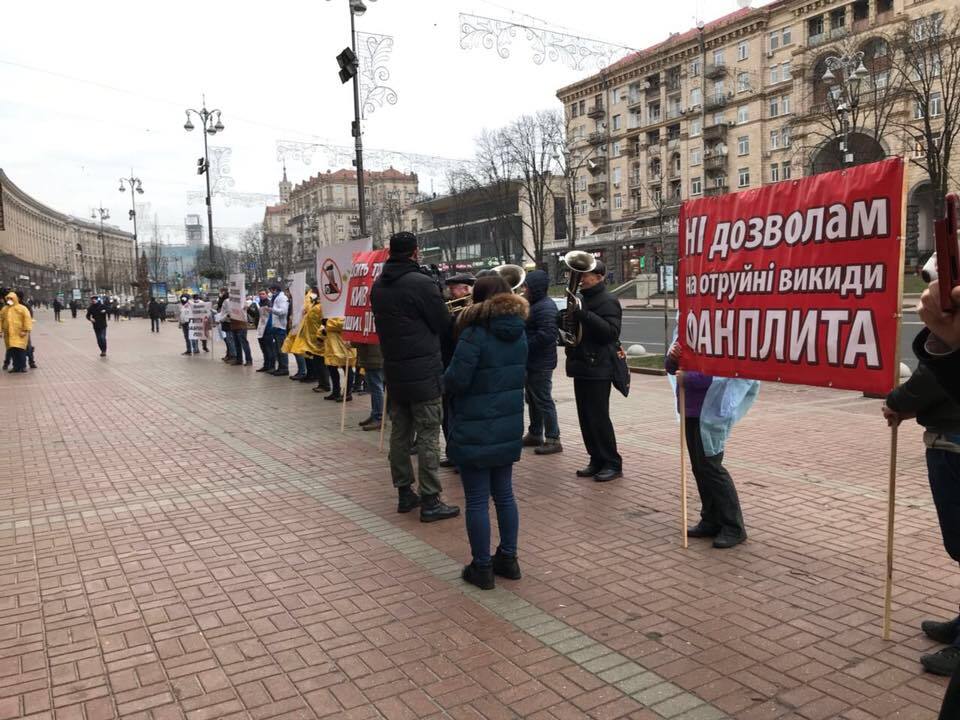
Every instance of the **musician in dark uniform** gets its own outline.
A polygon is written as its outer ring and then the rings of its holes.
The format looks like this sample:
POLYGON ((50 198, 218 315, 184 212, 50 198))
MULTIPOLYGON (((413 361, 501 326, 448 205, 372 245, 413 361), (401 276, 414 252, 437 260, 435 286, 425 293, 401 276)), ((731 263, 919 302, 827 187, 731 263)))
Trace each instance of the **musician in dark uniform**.
POLYGON ((580 477, 591 477, 599 483, 622 477, 622 459, 618 452, 614 430, 609 414, 609 401, 614 373, 614 365, 621 328, 622 310, 620 303, 605 287, 606 267, 599 259, 592 270, 581 275, 579 285, 583 307, 572 314, 582 329, 582 340, 576 347, 566 347, 566 375, 574 379, 574 389, 580 427, 585 447, 589 456, 589 464, 575 474, 580 477))

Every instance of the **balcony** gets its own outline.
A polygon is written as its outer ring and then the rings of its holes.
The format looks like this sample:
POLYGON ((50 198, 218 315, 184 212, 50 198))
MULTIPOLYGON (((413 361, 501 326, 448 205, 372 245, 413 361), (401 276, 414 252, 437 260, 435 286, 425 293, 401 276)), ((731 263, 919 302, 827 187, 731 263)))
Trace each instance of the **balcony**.
POLYGON ((712 63, 706 65, 704 73, 705 78, 710 79, 719 79, 724 77, 728 74, 728 69, 725 63, 716 64, 712 63))
POLYGON ((657 84, 652 84, 645 89, 645 95, 646 99, 650 99, 659 98, 661 90, 661 86, 658 82, 657 84))
POLYGON ((668 174, 668 178, 671 180, 676 180, 681 178, 681 172, 680 168, 671 167, 668 174))
POLYGON ((591 174, 596 175, 605 172, 607 167, 607 158, 602 156, 588 159, 586 163, 591 174))
POLYGON ((718 185, 709 186, 704 189, 704 195, 708 197, 716 196, 724 194, 728 192, 729 188, 725 180, 724 182, 718 185))
POLYGON ((725 123, 717 123, 709 125, 703 128, 702 135, 704 142, 713 142, 725 139, 729 125, 725 123))
POLYGON ((667 94, 681 92, 681 82, 679 78, 669 79, 666 84, 667 94))
POLYGON ((633 109, 639 106, 643 103, 645 99, 645 95, 637 91, 632 91, 628 97, 627 104, 629 109, 633 109))
POLYGON ((603 208, 604 209, 593 209, 588 212, 588 219, 591 223, 596 224, 604 222, 610 217, 607 209, 603 208))
POLYGON ((728 96, 722 93, 720 94, 712 95, 707 97, 704 104, 704 111, 709 112, 725 108, 728 102, 728 96))
POLYGON ((666 115, 667 119, 675 119, 679 118, 683 116, 685 111, 682 107, 678 106, 668 108, 666 115))
POLYGON ((728 156, 724 153, 714 153, 704 159, 703 164, 705 172, 710 172, 725 171, 728 163, 728 156))
POLYGON ((647 181, 647 185, 660 185, 662 181, 662 175, 659 173, 651 173, 647 181))
POLYGON ((840 26, 831 29, 830 34, 830 39, 835 40, 844 37, 849 34, 849 29, 845 26, 840 26))
POLYGON ((592 119, 601 119, 606 116, 605 109, 602 103, 596 104, 588 108, 587 116, 592 119))
POLYGON ((625 153, 627 157, 634 158, 639 157, 641 148, 640 143, 636 142, 629 142, 626 147, 625 153))
POLYGON ((639 174, 632 174, 628 176, 628 188, 632 189, 640 187, 642 183, 642 176, 639 174))
POLYGON ((599 182, 594 182, 587 185, 587 193, 592 197, 601 196, 606 194, 608 185, 606 181, 597 181, 599 182))
POLYGON ((648 112, 648 119, 647 117, 648 124, 655 124, 660 122, 662 118, 661 112, 659 110, 655 112, 648 112))
POLYGON ((595 131, 590 133, 587 137, 588 143, 592 145, 599 145, 603 144, 607 142, 608 136, 605 131, 595 131))
POLYGON ((650 144, 646 145, 647 154, 651 157, 659 157, 661 153, 661 149, 658 140, 656 144, 650 144))
POLYGON ((680 137, 671 137, 667 139, 667 151, 673 151, 678 150, 680 146, 680 137))
POLYGON ((828 34, 826 32, 822 32, 818 34, 813 34, 808 37, 807 45, 810 47, 816 47, 828 42, 829 38, 828 34))

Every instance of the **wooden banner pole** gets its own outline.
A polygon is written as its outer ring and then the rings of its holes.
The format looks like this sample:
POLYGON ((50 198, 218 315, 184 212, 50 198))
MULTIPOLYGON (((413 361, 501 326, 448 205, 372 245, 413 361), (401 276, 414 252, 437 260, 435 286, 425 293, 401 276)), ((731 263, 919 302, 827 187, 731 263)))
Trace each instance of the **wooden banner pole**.
MULTIPOLYGON (((890 640, 891 636, 895 513, 898 436, 898 425, 894 424, 891 429, 891 440, 889 460, 887 523, 886 542, 886 560, 882 636, 884 640, 890 640)), ((902 328, 905 251, 907 190, 904 182, 902 190, 899 236, 899 253, 897 306, 894 314, 896 326, 893 371, 893 386, 897 387, 900 382, 900 347, 902 328)))
POLYGON ((384 445, 384 437, 385 431, 384 431, 387 419, 387 412, 386 412, 388 397, 388 387, 384 386, 383 403, 382 408, 381 425, 379 433, 379 446, 378 450, 382 453, 384 445))
POLYGON ((681 533, 682 539, 681 544, 684 549, 688 548, 687 523, 688 523, 687 494, 686 458, 687 454, 685 404, 685 390, 682 373, 678 373, 677 381, 678 385, 678 408, 680 415, 680 497, 681 533))

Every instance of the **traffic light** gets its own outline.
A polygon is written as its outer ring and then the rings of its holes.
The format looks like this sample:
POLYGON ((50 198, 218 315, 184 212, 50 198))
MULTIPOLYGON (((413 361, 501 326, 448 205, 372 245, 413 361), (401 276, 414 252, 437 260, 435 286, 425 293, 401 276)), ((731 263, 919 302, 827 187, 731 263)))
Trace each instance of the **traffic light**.
POLYGON ((204 158, 198 158, 197 163, 197 175, 203 175, 207 168, 207 164, 204 158))
POLYGON ((342 83, 346 83, 357 74, 359 64, 358 59, 352 49, 347 46, 336 58, 340 68, 339 75, 342 83))

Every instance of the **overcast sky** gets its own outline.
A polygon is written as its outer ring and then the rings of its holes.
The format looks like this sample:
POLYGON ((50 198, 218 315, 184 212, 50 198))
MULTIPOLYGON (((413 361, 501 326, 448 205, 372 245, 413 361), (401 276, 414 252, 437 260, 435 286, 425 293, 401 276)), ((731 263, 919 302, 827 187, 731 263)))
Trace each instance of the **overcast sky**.
MULTIPOLYGON (((128 228, 129 195, 118 192, 118 178, 133 171, 143 182, 140 237, 151 238, 144 214, 158 215, 164 240, 181 241, 184 215, 204 212, 203 204, 187 204, 187 192, 203 190, 203 178, 195 173, 196 159, 202 155, 202 135, 183 131, 184 107, 200 107, 203 92, 209 108, 221 108, 226 131, 210 143, 231 148, 231 174, 234 192, 276 193, 280 170, 275 143, 282 139, 351 145, 352 91, 338 81, 335 57, 349 42, 348 0, 278 0, 272 3, 167 0, 163 3, 33 1, 3 4, 4 43, 0 47, 0 165, 15 183, 42 203, 84 218, 100 203, 110 210, 114 224, 128 228)), ((369 11, 359 20, 357 30, 392 35, 396 40, 387 84, 397 92, 398 104, 377 109, 365 122, 364 144, 368 147, 455 158, 471 157, 474 139, 483 128, 503 125, 518 114, 557 106, 556 89, 594 71, 576 71, 557 63, 535 64, 522 32, 514 39, 510 59, 500 59, 494 51, 459 48, 459 11, 523 22, 520 12, 583 35, 630 47, 644 47, 693 26, 697 17, 709 20, 737 9, 736 0, 491 0, 367 0, 369 11)), ((243 207, 214 198, 214 222, 229 237, 262 218, 263 207, 243 207)), ((310 166, 288 161, 288 176, 295 182, 328 167, 325 157, 317 155, 310 166)), ((430 179, 422 176, 421 190, 430 191, 430 179)))

